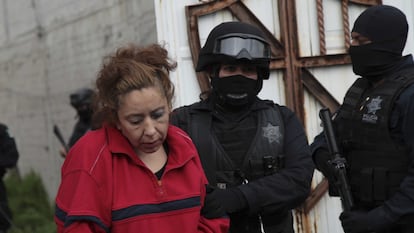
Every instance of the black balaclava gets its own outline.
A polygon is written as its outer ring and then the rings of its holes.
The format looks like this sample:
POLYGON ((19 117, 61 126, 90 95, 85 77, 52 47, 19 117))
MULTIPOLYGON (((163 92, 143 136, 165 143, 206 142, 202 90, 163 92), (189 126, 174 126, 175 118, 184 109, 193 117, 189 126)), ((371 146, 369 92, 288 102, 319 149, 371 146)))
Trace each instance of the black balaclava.
POLYGON ((351 58, 354 73, 362 76, 368 79, 372 82, 375 82, 383 78, 383 74, 386 74, 391 71, 402 58, 402 52, 405 46, 408 32, 408 25, 405 14, 395 7, 384 5, 378 5, 369 8, 362 13, 356 20, 353 27, 352 32, 356 32, 370 39, 372 42, 364 45, 350 46, 349 51, 351 58))
POLYGON ((225 77, 219 77, 220 64, 219 66, 218 64, 214 66, 214 70, 210 77, 211 84, 212 88, 212 94, 216 102, 219 106, 224 108, 231 112, 237 112, 241 110, 247 110, 253 103, 261 89, 263 83, 263 79, 259 78, 257 80, 249 78, 239 74, 225 77))
POLYGON ((236 110, 240 110, 251 105, 254 101, 257 95, 258 91, 258 87, 262 80, 256 80, 248 78, 242 75, 235 75, 231 76, 222 78, 218 77, 211 77, 211 84, 213 88, 213 92, 218 99, 218 103, 223 107, 230 109, 236 110))

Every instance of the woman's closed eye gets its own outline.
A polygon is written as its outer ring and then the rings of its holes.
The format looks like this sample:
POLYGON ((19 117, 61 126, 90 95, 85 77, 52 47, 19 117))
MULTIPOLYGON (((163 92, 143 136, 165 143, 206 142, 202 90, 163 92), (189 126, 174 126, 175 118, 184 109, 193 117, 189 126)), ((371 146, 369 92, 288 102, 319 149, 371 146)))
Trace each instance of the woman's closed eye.
POLYGON ((128 121, 131 125, 136 125, 140 124, 143 120, 143 117, 139 116, 132 116, 134 117, 130 117, 129 116, 128 121))
POLYGON ((151 113, 151 118, 156 120, 164 116, 166 112, 164 108, 161 108, 156 110, 152 112, 151 113))

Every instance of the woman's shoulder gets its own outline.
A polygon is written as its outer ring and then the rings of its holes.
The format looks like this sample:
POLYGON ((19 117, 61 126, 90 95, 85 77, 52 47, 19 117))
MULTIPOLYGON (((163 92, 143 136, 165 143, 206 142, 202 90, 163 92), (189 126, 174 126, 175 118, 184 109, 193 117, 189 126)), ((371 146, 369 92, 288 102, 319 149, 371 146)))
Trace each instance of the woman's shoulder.
POLYGON ((182 129, 174 125, 171 124, 169 125, 168 134, 169 135, 168 139, 172 140, 176 143, 181 142, 188 143, 192 143, 192 141, 189 135, 182 129))
POLYGON ((106 141, 106 133, 104 127, 99 129, 89 131, 79 139, 71 149, 70 149, 63 166, 62 169, 69 170, 89 170, 99 162, 107 158, 106 153, 107 144, 106 141))
POLYGON ((170 147, 170 148, 174 148, 174 151, 180 152, 180 154, 186 154, 193 155, 197 153, 196 147, 195 146, 190 136, 183 130, 173 125, 170 125, 169 128, 168 132, 167 141, 170 147))

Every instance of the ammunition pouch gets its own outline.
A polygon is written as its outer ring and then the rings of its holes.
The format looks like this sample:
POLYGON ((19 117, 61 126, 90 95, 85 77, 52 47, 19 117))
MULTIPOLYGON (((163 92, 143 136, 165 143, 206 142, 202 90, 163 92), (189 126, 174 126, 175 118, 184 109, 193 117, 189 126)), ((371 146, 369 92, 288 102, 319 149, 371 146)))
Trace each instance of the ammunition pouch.
POLYGON ((355 201, 361 206, 372 207, 380 205, 386 200, 390 198, 397 190, 401 181, 405 177, 406 173, 402 172, 391 171, 390 169, 381 167, 377 167, 373 168, 365 168, 360 171, 360 178, 352 180, 353 185, 351 184, 353 188, 352 191, 355 197, 355 201))
POLYGON ((263 159, 250 159, 249 162, 249 166, 248 177, 253 180, 256 179, 266 176, 268 176, 278 172, 284 167, 285 157, 282 153, 281 155, 273 156, 265 156, 261 158, 263 159))

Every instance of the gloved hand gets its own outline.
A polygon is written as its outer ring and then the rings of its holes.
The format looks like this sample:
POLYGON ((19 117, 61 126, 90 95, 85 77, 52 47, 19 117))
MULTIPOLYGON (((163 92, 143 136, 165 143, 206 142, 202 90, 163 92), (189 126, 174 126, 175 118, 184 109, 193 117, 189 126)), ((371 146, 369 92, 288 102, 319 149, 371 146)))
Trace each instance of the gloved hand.
POLYGON ((226 215, 226 212, 220 201, 211 195, 211 194, 214 190, 213 186, 207 185, 206 186, 206 195, 204 203, 204 205, 201 210, 201 215, 208 219, 220 218, 221 217, 226 215))
POLYGON ((345 233, 368 233, 375 232, 386 229, 388 227, 392 224, 391 220, 380 207, 369 211, 364 211, 360 210, 352 211, 348 211, 341 213, 340 218, 343 228, 345 233))
POLYGON ((335 173, 333 165, 330 162, 330 158, 331 156, 326 148, 318 148, 313 154, 313 160, 316 167, 328 180, 329 184, 329 195, 332 196, 338 196, 339 194, 334 184, 335 184, 335 173))
POLYGON ((248 207, 247 201, 242 192, 236 187, 235 188, 223 189, 219 189, 217 188, 209 194, 207 194, 209 199, 217 200, 221 205, 227 213, 234 213, 240 211, 248 207))
POLYGON ((331 156, 330 157, 329 151, 325 148, 320 148, 316 150, 313 155, 313 159, 316 167, 325 177, 329 178, 333 177, 334 173, 333 167, 332 166, 329 161, 331 156))

